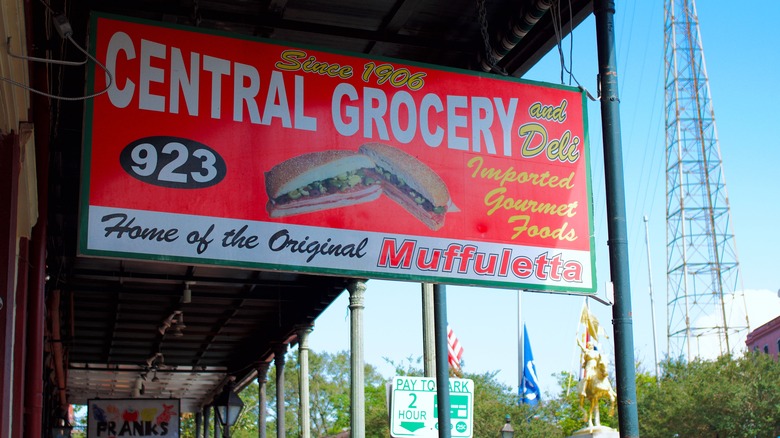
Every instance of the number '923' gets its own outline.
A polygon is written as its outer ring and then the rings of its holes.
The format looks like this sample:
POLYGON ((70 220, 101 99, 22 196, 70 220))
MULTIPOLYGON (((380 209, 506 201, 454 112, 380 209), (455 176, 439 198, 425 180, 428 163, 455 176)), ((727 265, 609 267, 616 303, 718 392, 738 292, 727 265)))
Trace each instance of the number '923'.
POLYGON ((203 188, 215 185, 225 177, 227 170, 225 162, 221 156, 211 148, 198 142, 183 138, 164 136, 156 136, 143 138, 132 142, 123 149, 119 157, 121 166, 130 175, 146 183, 169 188, 194 189, 203 188))

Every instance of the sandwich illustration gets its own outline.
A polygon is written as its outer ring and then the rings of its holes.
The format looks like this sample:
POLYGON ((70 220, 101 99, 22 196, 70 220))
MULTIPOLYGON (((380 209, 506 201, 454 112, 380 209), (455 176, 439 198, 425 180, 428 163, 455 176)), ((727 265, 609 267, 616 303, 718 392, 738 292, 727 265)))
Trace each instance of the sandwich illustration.
POLYGON ((439 229, 443 226, 450 201, 450 195, 447 187, 443 180, 429 167, 415 157, 401 150, 382 143, 368 143, 359 146, 359 152, 371 158, 376 165, 375 172, 381 177, 383 193, 400 205, 434 231, 439 229))
POLYGON ((349 151, 337 150, 328 150, 319 152, 308 153, 294 157, 278 164, 265 173, 265 184, 269 199, 266 208, 271 218, 281 217, 358 204, 375 200, 381 195, 382 189, 378 179, 373 171, 375 164, 368 156, 349 151))
POLYGON ((298 155, 278 164, 265 173, 265 183, 268 200, 266 208, 271 218, 276 218, 353 205, 377 200, 382 192, 434 231, 442 227, 448 210, 457 211, 451 201, 448 189, 443 180, 429 167, 415 157, 401 150, 382 143, 368 143, 360 146, 358 152, 339 150, 329 150, 298 155))

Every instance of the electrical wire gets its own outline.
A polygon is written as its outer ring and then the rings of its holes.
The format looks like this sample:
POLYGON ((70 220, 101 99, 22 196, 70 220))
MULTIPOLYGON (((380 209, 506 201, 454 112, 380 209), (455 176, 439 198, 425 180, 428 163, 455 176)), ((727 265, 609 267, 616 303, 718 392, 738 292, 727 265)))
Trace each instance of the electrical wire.
MULTIPOLYGON (((573 53, 573 27, 570 31, 570 66, 567 68, 562 46, 562 19, 560 11, 560 1, 552 3, 551 8, 550 7, 552 18, 551 18, 556 39, 556 44, 559 54, 561 66, 561 84, 565 84, 564 77, 564 73, 568 73, 570 82, 573 80, 579 89, 585 92, 588 98, 592 101, 597 101, 601 99, 595 97, 583 86, 579 82, 573 74, 571 65, 572 59, 571 53, 573 53)), ((570 26, 571 24, 571 3, 569 8, 570 16, 570 26)))
MULTIPOLYGON (((631 42, 632 40, 634 27, 634 20, 636 13, 636 5, 633 1, 632 3, 634 7, 631 11, 631 19, 630 24, 628 27, 629 33, 626 45, 625 56, 622 55, 622 53, 618 53, 624 60, 623 65, 620 71, 625 75, 630 65, 628 61, 629 57, 629 53, 632 46, 631 42)), ((626 81, 623 81, 620 85, 620 95, 622 95, 623 89, 626 81)), ((646 46, 648 42, 651 38, 645 38, 645 46, 646 46)), ((618 48, 618 52, 624 52, 619 48, 624 46, 622 44, 618 48)), ((647 53, 647 49, 645 47, 645 51, 642 53, 647 53)), ((626 40, 621 40, 621 43, 624 41, 626 40)), ((643 57, 643 61, 644 59, 647 57, 643 57)))
POLYGON ((47 3, 43 0, 39 0, 40 3, 48 10, 50 14, 55 15, 56 13, 56 11, 47 3))
POLYGON ((571 20, 571 3, 569 0, 569 11, 570 15, 569 20, 570 28, 569 39, 570 43, 569 46, 569 65, 567 69, 566 63, 562 47, 563 31, 562 18, 560 8, 560 3, 553 3, 551 6, 552 21, 557 41, 557 45, 561 66, 561 84, 565 84, 564 73, 569 73, 569 85, 571 85, 572 77, 573 51, 573 30, 571 20))
MULTIPOLYGON (((71 31, 66 33, 61 33, 61 36, 66 39, 87 57, 83 62, 68 61, 15 55, 10 51, 10 36, 7 41, 7 51, 8 55, 14 58, 21 59, 33 62, 40 62, 51 65, 80 66, 86 64, 87 60, 91 60, 101 68, 105 72, 107 85, 103 90, 89 95, 74 97, 60 96, 35 89, 25 84, 12 79, 0 76, 0 81, 19 87, 27 91, 53 99, 68 101, 81 101, 97 97, 108 92, 113 82, 113 76, 103 63, 99 61, 78 44, 72 37, 71 31)), ((40 0, 43 5, 48 9, 50 13, 55 12, 47 4, 40 0)))
MULTIPOLYGON (((569 66, 571 71, 573 68, 573 57, 574 35, 573 16, 571 0, 568 1, 569 7, 569 26, 570 28, 569 33, 570 37, 569 54, 569 66)), ((569 85, 571 85, 571 81, 572 77, 570 75, 569 81, 569 85)))
MULTIPOLYGON (((633 200, 629 225, 630 259, 638 262, 631 264, 632 289, 643 290, 648 286, 638 279, 646 278, 647 272, 643 276, 639 271, 644 269, 648 254, 639 236, 643 234, 643 214, 660 221, 665 220, 663 205, 659 211, 655 211, 655 203, 664 187, 659 181, 664 178, 663 116, 664 117, 662 77, 664 65, 662 58, 642 57, 642 62, 632 61, 629 56, 631 51, 625 50, 621 73, 624 78, 639 77, 629 85, 626 80, 621 82, 621 96, 624 88, 627 92, 626 99, 633 103, 633 110, 628 127, 624 132, 628 134, 625 161, 641 168, 633 174, 638 175, 637 182, 626 186, 628 198, 633 200), (646 64, 655 63, 656 69, 646 68, 646 64), (635 74, 627 74, 628 69, 635 74), (647 112, 639 113, 640 108, 647 112)), ((621 47, 627 46, 635 53, 647 53, 656 32, 653 26, 638 27, 634 29, 634 16, 646 17, 646 22, 655 23, 658 9, 652 7, 652 11, 638 10, 638 3, 633 10, 626 11, 621 18, 628 24, 620 27, 627 30, 623 35, 621 47), (637 38, 645 40, 645 47, 641 49, 633 43, 633 32, 637 31, 637 38)), ((659 235, 653 240, 663 242, 663 238, 659 235)), ((649 256, 655 258, 655 252, 649 256)))
POLYGON ((82 61, 72 61, 58 60, 43 58, 29 56, 17 55, 11 52, 11 36, 7 37, 6 51, 9 56, 13 58, 34 62, 40 62, 50 64, 70 66, 80 66, 86 64, 90 58, 86 58, 82 61))

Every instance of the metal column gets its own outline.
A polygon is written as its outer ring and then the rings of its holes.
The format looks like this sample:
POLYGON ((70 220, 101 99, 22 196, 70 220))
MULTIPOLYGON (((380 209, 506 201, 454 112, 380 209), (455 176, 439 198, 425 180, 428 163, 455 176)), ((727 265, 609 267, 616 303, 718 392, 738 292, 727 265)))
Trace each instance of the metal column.
POLYGON ((451 424, 450 415, 449 378, 447 329, 446 290, 445 285, 434 284, 434 313, 435 335, 436 357, 436 370, 439 430, 439 438, 450 438, 451 434, 450 428, 451 424))
POLYGON ((350 375, 351 399, 350 415, 351 421, 351 438, 365 438, 365 388, 363 338, 363 322, 364 294, 366 287, 364 280, 354 280, 347 286, 350 294, 350 303, 351 331, 350 335, 351 341, 350 366, 351 371, 350 375))
POLYGON ((300 415, 299 419, 301 431, 301 438, 311 438, 311 428, 309 406, 309 386, 308 337, 314 328, 309 325, 298 328, 298 346, 300 370, 299 383, 300 405, 300 415))
POLYGON ((422 315, 423 337, 423 369, 425 377, 435 377, 435 369, 436 365, 435 360, 435 332, 433 302, 433 283, 422 283, 422 315))
POLYGON ((608 223, 610 270, 615 293, 615 302, 613 306, 613 322, 615 341, 615 360, 618 401, 619 406, 618 415, 621 437, 639 437, 634 361, 632 320, 624 186, 616 62, 614 17, 615 9, 614 0, 596 0, 594 6, 596 25, 599 70, 601 91, 601 107, 608 223))
POLYGON ((266 423, 267 409, 266 405, 267 401, 266 394, 266 390, 267 374, 270 367, 270 362, 262 362, 258 367, 257 381, 258 385, 258 434, 259 438, 266 438, 266 423))
POLYGON ((284 372, 285 356, 287 349, 287 344, 278 344, 275 349, 274 354, 274 361, 276 368, 276 400, 277 422, 277 438, 282 438, 286 437, 285 420, 284 372))

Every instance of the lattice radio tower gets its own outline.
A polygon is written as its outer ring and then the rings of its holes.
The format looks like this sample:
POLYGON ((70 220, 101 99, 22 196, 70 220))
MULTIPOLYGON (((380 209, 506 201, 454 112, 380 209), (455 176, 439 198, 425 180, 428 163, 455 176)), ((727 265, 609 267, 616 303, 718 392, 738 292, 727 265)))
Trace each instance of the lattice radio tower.
POLYGON ((720 354, 741 350, 740 340, 749 330, 741 284, 735 240, 731 229, 729 205, 709 85, 695 4, 694 0, 665 0, 665 96, 666 116, 667 254, 668 354, 673 358, 683 356, 689 360, 698 357, 712 356, 712 348, 720 348, 720 354))

